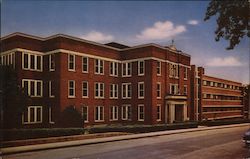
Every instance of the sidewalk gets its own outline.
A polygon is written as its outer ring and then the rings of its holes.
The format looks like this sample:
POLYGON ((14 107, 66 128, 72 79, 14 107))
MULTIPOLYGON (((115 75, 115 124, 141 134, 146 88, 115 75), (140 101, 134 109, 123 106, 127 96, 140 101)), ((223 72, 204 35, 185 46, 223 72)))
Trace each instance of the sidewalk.
POLYGON ((52 143, 33 145, 21 146, 15 147, 1 148, 1 153, 5 155, 8 154, 18 153, 25 152, 33 151, 50 149, 67 147, 83 145, 96 144, 101 143, 118 141, 125 140, 143 138, 157 136, 167 135, 183 133, 190 132, 201 131, 217 129, 222 129, 226 128, 250 126, 250 124, 249 123, 245 123, 243 124, 238 124, 221 126, 205 127, 200 127, 196 128, 186 129, 173 130, 156 132, 146 133, 137 134, 127 135, 118 136, 101 138, 89 139, 82 140, 70 141, 52 143))

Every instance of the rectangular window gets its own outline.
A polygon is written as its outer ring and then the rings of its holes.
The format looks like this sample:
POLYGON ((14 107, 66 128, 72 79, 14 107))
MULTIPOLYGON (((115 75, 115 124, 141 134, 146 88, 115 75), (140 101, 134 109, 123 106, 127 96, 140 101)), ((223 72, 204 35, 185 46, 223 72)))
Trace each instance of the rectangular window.
POLYGON ((95 98, 104 98, 104 83, 97 83, 99 82, 95 83, 95 98))
POLYGON ((184 67, 184 80, 187 80, 188 76, 188 68, 186 67, 184 67))
POLYGON ((69 54, 68 57, 68 70, 71 71, 75 71, 75 55, 69 54))
POLYGON ((99 59, 95 59, 95 74, 102 74, 103 76, 104 72, 104 61, 99 59))
POLYGON ((24 88, 25 93, 30 96, 33 97, 42 97, 43 89, 43 84, 41 80, 35 80, 27 79, 23 79, 22 82, 22 88, 24 88))
POLYGON ((186 95, 187 95, 187 85, 184 85, 183 90, 183 94, 186 95))
POLYGON ((157 105, 157 121, 161 121, 161 105, 157 105))
POLYGON ((138 82, 138 99, 144 99, 144 82, 138 82))
POLYGON ((170 84, 170 94, 176 95, 179 94, 179 89, 178 84, 170 84))
POLYGON ((110 84, 110 98, 113 99, 118 99, 118 84, 110 84))
POLYGON ((54 97, 55 97, 54 91, 54 87, 52 86, 54 86, 54 82, 53 81, 49 81, 49 97, 53 98, 54 97))
POLYGON ((27 113, 24 113, 23 116, 23 123, 25 124, 29 124, 42 123, 42 106, 29 106, 27 109, 27 113))
POLYGON ((36 67, 37 70, 41 70, 41 62, 42 64, 41 59, 43 57, 40 56, 36 56, 36 65, 37 69, 36 67))
POLYGON ((88 106, 83 106, 82 109, 82 114, 83 120, 86 124, 88 121, 88 106))
POLYGON ((96 106, 95 109, 95 122, 99 122, 104 121, 104 107, 102 106, 96 106))
POLYGON ((160 76, 161 74, 161 62, 159 61, 157 61, 157 68, 156 66, 157 71, 157 75, 160 76))
POLYGON ((116 62, 110 62, 110 76, 118 76, 118 63, 116 62))
POLYGON ((138 61, 138 76, 140 76, 144 75, 145 63, 144 61, 138 61))
POLYGON ((132 88, 131 83, 122 83, 122 98, 125 99, 130 99, 132 96, 132 88))
POLYGON ((82 97, 84 98, 88 98, 88 82, 87 81, 83 81, 82 84, 82 97))
POLYGON ((178 69, 179 69, 177 64, 169 64, 169 76, 171 77, 178 78, 179 77, 179 73, 178 69))
POLYGON ((84 73, 88 73, 88 57, 82 57, 82 72, 84 73))
POLYGON ((35 56, 34 55, 30 55, 30 69, 35 69, 35 56))
MULTIPOLYGON (((42 71, 42 56, 40 55, 36 55, 25 53, 23 53, 22 56, 23 56, 22 59, 23 57, 22 61, 22 65, 23 69, 35 71, 42 71)), ((9 58, 11 58, 10 56, 9 58)))
POLYGON ((53 116, 52 107, 50 105, 49 110, 49 122, 50 124, 54 124, 55 123, 54 120, 53 116))
POLYGON ((118 120, 118 106, 111 106, 110 109, 110 120, 113 121, 118 120))
POLYGON ((161 97, 161 83, 159 82, 157 82, 157 89, 156 87, 157 95, 157 99, 160 99, 161 97))
POLYGON ((68 97, 71 98, 75 98, 75 81, 73 80, 69 80, 68 83, 68 97))
POLYGON ((144 105, 138 105, 138 121, 144 121, 144 105))
POLYGON ((49 71, 55 71, 55 54, 50 54, 49 57, 49 71))
POLYGON ((131 62, 129 63, 122 63, 122 76, 125 77, 130 77, 132 74, 132 63, 131 62))
POLYGON ((123 105, 122 108, 122 120, 131 120, 131 105, 123 105))

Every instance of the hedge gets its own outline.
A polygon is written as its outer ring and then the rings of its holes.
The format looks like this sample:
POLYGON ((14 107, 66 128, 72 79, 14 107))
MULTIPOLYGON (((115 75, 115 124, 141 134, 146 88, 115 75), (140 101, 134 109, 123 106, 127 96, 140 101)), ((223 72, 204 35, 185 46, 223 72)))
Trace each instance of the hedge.
POLYGON ((237 124, 246 123, 250 123, 250 120, 248 119, 239 119, 235 120, 215 120, 207 121, 203 121, 199 123, 200 125, 209 126, 215 126, 224 125, 237 124))

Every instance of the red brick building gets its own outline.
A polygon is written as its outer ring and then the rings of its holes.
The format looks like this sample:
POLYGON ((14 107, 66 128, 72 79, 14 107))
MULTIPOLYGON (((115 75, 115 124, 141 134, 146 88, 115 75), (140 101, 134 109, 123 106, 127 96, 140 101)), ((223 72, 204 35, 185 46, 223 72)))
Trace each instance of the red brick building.
POLYGON ((243 87, 241 83, 228 80, 214 77, 206 75, 205 74, 204 68, 200 67, 196 68, 193 64, 191 67, 192 80, 191 78, 191 89, 192 103, 191 103, 194 107, 194 113, 196 117, 196 120, 212 120, 227 119, 248 118, 245 111, 246 107, 243 102, 243 87))
POLYGON ((41 127, 54 125, 58 124, 58 118, 61 112, 68 106, 75 106, 84 116, 86 125, 123 123, 134 124, 147 124, 170 123, 177 121, 183 121, 194 119, 191 103, 190 85, 191 81, 190 66, 190 55, 184 53, 178 50, 174 47, 165 47, 154 44, 148 44, 131 47, 115 43, 101 44, 61 34, 56 35, 45 38, 37 37, 20 33, 15 33, 1 38, 1 65, 12 65, 16 71, 19 85, 22 86, 31 98, 32 102, 23 114, 22 123, 24 127, 41 127))

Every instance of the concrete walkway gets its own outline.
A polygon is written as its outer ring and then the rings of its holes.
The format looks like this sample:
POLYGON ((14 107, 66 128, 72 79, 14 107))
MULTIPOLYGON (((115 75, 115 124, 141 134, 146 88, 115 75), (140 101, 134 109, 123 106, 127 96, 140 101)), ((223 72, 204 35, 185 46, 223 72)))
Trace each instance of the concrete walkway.
POLYGON ((182 133, 198 131, 202 131, 216 129, 221 129, 235 127, 240 127, 249 126, 250 128, 250 123, 246 123, 242 124, 238 124, 221 126, 206 127, 202 127, 187 129, 172 130, 155 132, 127 135, 118 136, 102 138, 90 139, 81 140, 73 141, 60 142, 43 144, 34 145, 22 146, 15 147, 3 148, 0 150, 2 154, 9 154, 25 152, 41 150, 59 148, 74 146, 85 145, 102 143, 109 142, 125 140, 143 138, 157 136, 168 135, 182 133))

